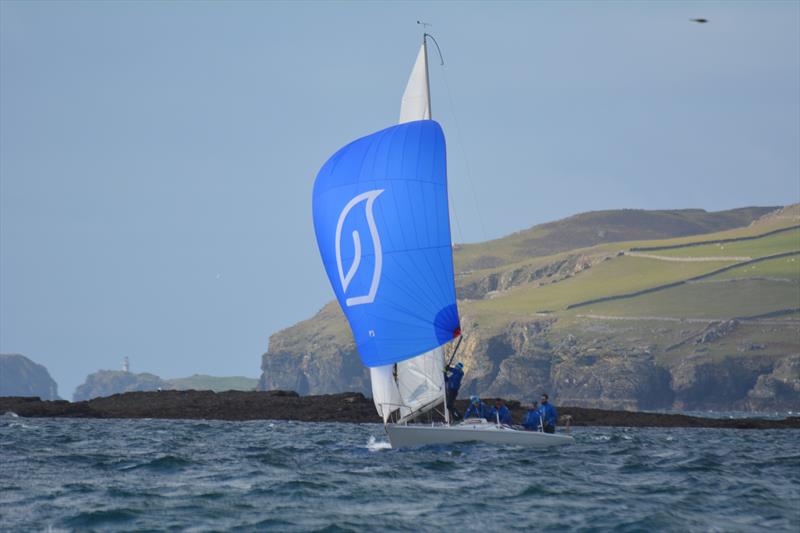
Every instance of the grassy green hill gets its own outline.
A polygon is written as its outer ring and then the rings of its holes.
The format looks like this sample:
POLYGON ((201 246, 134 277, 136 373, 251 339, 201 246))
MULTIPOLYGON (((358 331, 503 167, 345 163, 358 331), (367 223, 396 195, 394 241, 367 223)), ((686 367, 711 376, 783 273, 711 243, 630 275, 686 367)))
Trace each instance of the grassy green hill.
POLYGON ((458 246, 455 258, 458 271, 490 268, 536 257, 549 256, 566 251, 586 248, 604 243, 675 238, 694 236, 743 227, 762 216, 778 208, 772 207, 749 207, 718 212, 708 212, 697 209, 650 211, 630 209, 599 211, 580 214, 558 221, 544 224, 498 239, 483 243, 458 246))
POLYGON ((673 239, 608 243, 548 256, 532 258, 501 267, 474 271, 461 278, 467 283, 513 270, 536 269, 563 261, 566 255, 581 258, 576 268, 569 272, 529 280, 489 294, 484 298, 465 301, 459 306, 482 325, 502 325, 510 319, 530 317, 534 313, 548 312, 558 316, 577 304, 608 297, 618 297, 649 290, 654 292, 631 298, 591 305, 579 312, 627 316, 639 315, 677 317, 732 317, 748 316, 800 306, 800 255, 751 262, 756 259, 779 254, 800 253, 800 208, 796 205, 783 210, 780 217, 768 216, 743 228, 708 234, 691 239, 673 239), (692 279, 729 268, 700 282, 692 279), (690 281, 692 285, 668 285, 690 281), (685 295, 698 295, 689 302, 685 295))
POLYGON ((797 279, 800 266, 800 258, 793 256, 771 259, 757 263, 737 267, 713 276, 710 280, 734 280, 752 278, 763 278, 785 280, 797 279))

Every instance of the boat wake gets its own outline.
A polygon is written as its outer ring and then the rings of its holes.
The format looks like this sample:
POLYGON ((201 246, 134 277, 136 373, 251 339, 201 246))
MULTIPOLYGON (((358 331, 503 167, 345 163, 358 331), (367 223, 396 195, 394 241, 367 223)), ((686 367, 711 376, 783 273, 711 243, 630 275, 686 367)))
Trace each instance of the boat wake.
POLYGON ((374 452, 391 449, 391 444, 386 441, 377 441, 374 436, 370 436, 368 441, 366 447, 369 451, 374 452))

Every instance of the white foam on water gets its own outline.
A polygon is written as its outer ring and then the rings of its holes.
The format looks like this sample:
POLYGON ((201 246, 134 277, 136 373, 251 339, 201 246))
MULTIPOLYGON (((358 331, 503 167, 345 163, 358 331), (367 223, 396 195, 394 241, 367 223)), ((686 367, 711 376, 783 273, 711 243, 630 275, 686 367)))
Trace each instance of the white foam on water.
POLYGON ((33 429, 36 429, 36 427, 19 422, 12 422, 14 423, 10 423, 8 427, 11 428, 33 429))
POLYGON ((6 411, 8 412, 4 413, 4 416, 8 416, 14 418, 19 418, 19 415, 11 411, 6 411))
POLYGON ((374 436, 370 436, 366 446, 367 450, 374 452, 389 449, 391 449, 391 444, 386 441, 377 441, 374 436))

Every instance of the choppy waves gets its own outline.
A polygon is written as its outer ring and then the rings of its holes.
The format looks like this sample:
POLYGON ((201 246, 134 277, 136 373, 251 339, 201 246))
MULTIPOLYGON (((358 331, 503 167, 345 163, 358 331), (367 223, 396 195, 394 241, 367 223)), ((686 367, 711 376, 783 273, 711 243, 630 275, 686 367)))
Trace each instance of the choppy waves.
POLYGON ((472 444, 401 451, 391 450, 381 426, 279 422, 243 422, 28 419, 0 415, 0 521, 7 530, 250 530, 254 529, 297 530, 505 530, 512 529, 666 531, 797 531, 800 527, 800 431, 769 431, 578 428, 575 446, 546 451, 472 444))

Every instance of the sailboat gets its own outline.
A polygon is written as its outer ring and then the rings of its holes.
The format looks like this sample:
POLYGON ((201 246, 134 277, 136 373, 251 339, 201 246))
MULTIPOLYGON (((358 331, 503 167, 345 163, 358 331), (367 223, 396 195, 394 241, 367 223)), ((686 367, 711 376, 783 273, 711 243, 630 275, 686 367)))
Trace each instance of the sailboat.
POLYGON ((445 137, 441 126, 432 119, 428 66, 428 39, 435 40, 426 32, 402 98, 399 123, 351 142, 332 155, 319 171, 314 184, 312 206, 317 244, 332 288, 349 323, 362 362, 369 368, 375 408, 382 417, 392 448, 474 441, 541 447, 572 443, 571 435, 524 431, 476 418, 452 425, 445 401, 445 346, 453 347, 453 341, 461 336, 454 274, 447 187, 445 137), (412 422, 442 405, 444 423, 416 424, 412 422))

